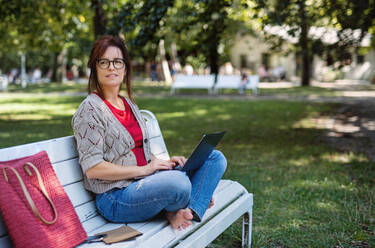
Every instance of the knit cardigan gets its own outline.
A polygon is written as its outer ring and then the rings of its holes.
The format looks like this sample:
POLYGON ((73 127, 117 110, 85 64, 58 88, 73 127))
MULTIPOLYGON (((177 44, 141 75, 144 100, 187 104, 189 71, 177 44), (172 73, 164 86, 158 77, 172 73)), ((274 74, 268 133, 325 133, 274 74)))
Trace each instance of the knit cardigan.
MULTIPOLYGON (((124 166, 137 166, 137 160, 132 150, 135 146, 135 142, 130 134, 114 115, 102 99, 97 94, 90 94, 82 102, 73 116, 72 121, 72 125, 77 146, 79 158, 79 163, 82 169, 84 177, 84 187, 88 190, 98 194, 103 193, 114 188, 122 188, 127 186, 134 180, 112 180, 88 179, 86 175, 87 170, 101 162, 105 161, 124 166)), ((127 98, 125 98, 141 128, 143 137, 143 145, 146 161, 150 162, 151 156, 151 149, 145 122, 142 117, 140 112, 137 106, 127 98)))

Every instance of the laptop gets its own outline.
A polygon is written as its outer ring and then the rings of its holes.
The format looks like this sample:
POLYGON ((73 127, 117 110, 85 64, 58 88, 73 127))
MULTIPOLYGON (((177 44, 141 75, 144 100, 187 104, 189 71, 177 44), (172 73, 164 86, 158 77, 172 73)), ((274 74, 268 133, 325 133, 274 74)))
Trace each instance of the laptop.
POLYGON ((227 131, 224 131, 220 132, 212 133, 208 134, 204 134, 198 145, 195 148, 183 167, 179 165, 175 166, 174 169, 184 171, 193 171, 201 167, 206 160, 210 154, 220 141, 226 132, 227 131))

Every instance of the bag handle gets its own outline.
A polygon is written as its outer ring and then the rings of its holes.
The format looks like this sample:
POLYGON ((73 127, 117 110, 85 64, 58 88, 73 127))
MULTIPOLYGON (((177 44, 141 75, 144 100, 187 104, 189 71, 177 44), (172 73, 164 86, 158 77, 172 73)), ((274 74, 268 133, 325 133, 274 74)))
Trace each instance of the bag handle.
POLYGON ((55 216, 53 220, 52 221, 48 221, 43 218, 40 214, 32 198, 31 197, 23 180, 17 171, 13 167, 9 167, 9 166, 3 168, 3 173, 6 181, 8 182, 8 178, 7 174, 6 169, 10 169, 13 171, 17 178, 20 184, 27 201, 35 215, 44 223, 50 225, 56 222, 58 216, 56 208, 51 200, 45 187, 43 181, 39 172, 37 168, 32 163, 28 162, 24 164, 24 168, 26 172, 29 176, 33 176, 30 170, 27 166, 29 166, 34 170, 38 180, 39 186, 43 194, 48 201, 52 208, 55 216))

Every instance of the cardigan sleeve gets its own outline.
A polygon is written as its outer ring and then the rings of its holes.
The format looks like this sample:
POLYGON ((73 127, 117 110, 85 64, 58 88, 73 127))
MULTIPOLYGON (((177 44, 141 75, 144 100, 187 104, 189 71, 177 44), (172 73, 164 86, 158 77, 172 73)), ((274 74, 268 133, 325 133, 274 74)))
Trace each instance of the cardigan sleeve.
POLYGON ((78 109, 74 115, 72 121, 72 125, 74 134, 77 144, 77 148, 79 155, 79 162, 81 166, 84 173, 90 168, 105 160, 104 159, 104 151, 105 147, 104 138, 104 132, 105 128, 98 115, 98 111, 88 102, 84 102, 78 109))

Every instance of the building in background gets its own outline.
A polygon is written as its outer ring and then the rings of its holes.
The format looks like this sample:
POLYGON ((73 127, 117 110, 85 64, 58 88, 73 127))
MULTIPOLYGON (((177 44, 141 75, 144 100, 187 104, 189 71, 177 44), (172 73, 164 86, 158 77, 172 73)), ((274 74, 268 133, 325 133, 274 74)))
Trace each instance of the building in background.
MULTIPOLYGON (((262 34, 252 35, 237 34, 234 44, 230 50, 230 54, 231 62, 235 68, 241 69, 245 68, 251 71, 252 74, 257 74, 266 81, 284 80, 297 81, 300 74, 300 60, 298 55, 294 52, 287 53, 289 45, 298 42, 298 38, 288 35, 287 28, 279 26, 265 28, 265 32, 282 37, 285 41, 278 53, 272 50, 272 44, 265 39, 262 34), (262 73, 266 73, 263 77, 262 73)), ((375 49, 370 49, 371 41, 371 35, 367 34, 363 39, 360 44, 362 54, 358 53, 359 49, 354 48, 350 50, 346 61, 327 61, 320 57, 315 55, 312 60, 311 71, 312 78, 321 81, 333 81, 337 79, 347 79, 371 82, 375 81, 375 49)), ((309 35, 312 39, 319 39, 325 44, 329 45, 338 42, 337 31, 333 29, 329 29, 321 27, 311 27, 309 35)), ((349 30, 353 35, 354 38, 359 35, 358 31, 349 30)))

